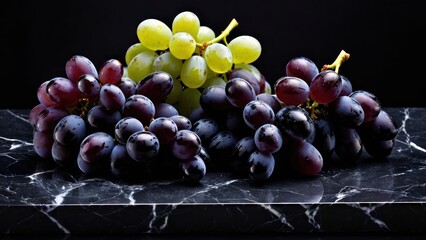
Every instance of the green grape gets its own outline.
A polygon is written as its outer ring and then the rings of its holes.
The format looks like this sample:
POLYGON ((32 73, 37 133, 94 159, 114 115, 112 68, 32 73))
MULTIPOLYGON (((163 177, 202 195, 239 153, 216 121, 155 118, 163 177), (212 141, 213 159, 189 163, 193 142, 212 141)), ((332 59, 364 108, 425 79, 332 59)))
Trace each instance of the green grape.
POLYGON ((180 80, 176 78, 173 78, 173 86, 171 91, 165 100, 165 102, 173 105, 177 103, 179 100, 182 94, 183 88, 183 86, 180 80))
POLYGON ((129 78, 128 75, 128 67, 127 66, 123 66, 123 73, 122 78, 129 78))
POLYGON ((159 20, 155 19, 146 19, 139 24, 137 28, 137 35, 141 43, 146 47, 154 51, 161 50, 166 50, 168 47, 170 39, 173 35, 171 30, 166 24, 159 20))
POLYGON ((195 40, 194 39, 189 33, 183 32, 179 32, 174 34, 170 40, 169 45, 169 51, 177 58, 183 60, 190 58, 193 54, 195 50, 196 44, 195 40))
POLYGON ((153 70, 156 71, 164 71, 168 73, 174 78, 178 78, 180 74, 183 62, 175 57, 173 55, 171 52, 166 51, 158 56, 153 63, 153 70))
POLYGON ((229 41, 228 47, 232 53, 233 57, 233 62, 236 64, 248 64, 253 62, 259 58, 262 50, 260 42, 255 38, 251 36, 245 35, 241 36, 239 36, 235 38, 230 42, 229 41))
POLYGON ((148 50, 150 51, 145 51, 140 53, 133 58, 130 62, 127 68, 128 76, 130 78, 136 82, 137 83, 142 80, 142 79, 148 75, 153 72, 153 63, 158 56, 157 52, 152 51, 148 50))
POLYGON ((219 75, 219 74, 213 71, 207 66, 207 79, 210 78, 218 77, 219 75))
POLYGON ((175 16, 175 17, 172 23, 172 30, 173 34, 175 34, 179 32, 184 32, 188 33, 195 39, 199 30, 200 26, 200 21, 196 14, 192 12, 188 11, 184 11, 175 16))
POLYGON ((186 87, 191 88, 197 88, 201 87, 207 78, 207 65, 205 60, 202 56, 194 55, 183 63, 180 75, 181 80, 186 87))
POLYGON ((272 90, 271 86, 269 82, 265 81, 265 91, 264 92, 268 94, 272 94, 272 90))
POLYGON ((229 48, 224 45, 225 44, 219 43, 213 43, 206 48, 204 55, 204 57, 209 68, 213 71, 217 73, 225 73, 232 69, 233 61, 233 56, 229 48))
POLYGON ((216 36, 213 30, 210 28, 206 26, 200 26, 200 27, 197 34, 196 39, 197 43, 209 42, 209 41, 214 39, 216 36))
POLYGON ((185 116, 185 117, 189 117, 193 110, 194 110, 200 106, 200 101, 201 93, 198 89, 190 88, 185 88, 182 92, 177 106, 179 114, 185 116))
POLYGON ((125 60, 127 66, 133 58, 138 54, 142 52, 151 49, 149 49, 140 43, 136 43, 132 45, 127 49, 127 50, 125 54, 125 60))
POLYGON ((201 88, 207 88, 211 86, 216 85, 225 86, 226 84, 225 80, 221 77, 217 76, 218 77, 207 78, 203 85, 202 84, 201 88))

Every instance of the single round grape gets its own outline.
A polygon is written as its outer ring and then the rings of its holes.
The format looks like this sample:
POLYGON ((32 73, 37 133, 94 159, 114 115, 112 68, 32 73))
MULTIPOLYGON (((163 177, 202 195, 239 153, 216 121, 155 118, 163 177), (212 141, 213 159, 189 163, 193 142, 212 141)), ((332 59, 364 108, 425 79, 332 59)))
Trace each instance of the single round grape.
POLYGON ((393 149, 395 145, 395 139, 385 140, 371 140, 365 137, 365 141, 362 137, 362 141, 364 148, 369 155, 377 159, 384 159, 388 157, 392 152, 393 149))
POLYGON ((329 159, 332 155, 334 152, 336 141, 334 130, 334 129, 330 120, 321 117, 314 120, 315 132, 315 136, 313 141, 312 144, 316 147, 323 157, 324 160, 329 159))
POLYGON ((283 106, 282 103, 275 94, 266 93, 263 93, 256 95, 256 100, 258 100, 262 101, 266 103, 272 108, 275 113, 279 111, 282 107, 283 106))
POLYGON ((127 73, 128 77, 135 81, 137 83, 147 76, 153 72, 153 64, 158 55, 156 52, 152 51, 144 51, 135 56, 130 62, 127 67, 127 73))
POLYGON ((268 179, 272 176, 275 166, 275 159, 272 153, 267 153, 257 150, 250 154, 248 161, 249 173, 250 174, 248 174, 251 180, 255 182, 262 182, 268 179))
POLYGON ((87 121, 92 128, 93 129, 97 131, 103 131, 109 134, 113 134, 114 128, 117 123, 122 117, 122 113, 118 110, 110 110, 105 107, 106 106, 101 105, 97 105, 93 107, 92 107, 87 114, 87 121))
POLYGON ((142 179, 145 177, 146 167, 145 165, 132 159, 129 155, 126 148, 126 144, 116 144, 113 149, 110 157, 111 159, 110 168, 112 175, 116 177, 121 180, 130 181, 134 181, 142 179))
POLYGON ((343 95, 348 96, 352 93, 353 89, 351 81, 346 77, 342 75, 340 75, 340 76, 342 80, 342 91, 341 89, 340 95, 343 95))
POLYGON ((190 114, 191 114, 193 110, 200 106, 200 101, 201 93, 199 89, 193 88, 185 88, 182 92, 182 93, 179 100, 177 108, 179 113, 184 116, 188 118, 190 114))
POLYGON ((285 150, 289 151, 288 155, 287 155, 291 164, 292 170, 297 174, 301 176, 315 176, 320 173, 323 167, 323 158, 321 154, 315 146, 310 143, 306 141, 301 141, 297 140, 291 142, 291 146, 285 150))
POLYGON ((188 182, 191 183, 199 183, 205 176, 207 171, 206 170, 206 165, 202 158, 200 156, 196 155, 193 159, 189 161, 185 161, 181 163, 181 167, 183 172, 183 179, 188 182))
POLYGON ((243 109, 243 118, 245 122, 251 129, 255 130, 259 128, 261 126, 268 123, 274 123, 275 119, 275 114, 272 108, 266 103, 262 101, 258 100, 253 100, 246 104, 246 105, 243 109))
POLYGON ((349 94, 349 97, 353 98, 360 104, 363 109, 364 113, 365 113, 364 122, 368 122, 373 120, 373 119, 377 117, 380 112, 381 108, 381 106, 380 102, 377 97, 373 94, 367 91, 363 90, 357 90, 349 94))
POLYGON ((310 89, 308 84, 303 80, 297 77, 286 76, 278 79, 275 83, 274 87, 274 91, 278 99, 282 102, 287 105, 292 105, 296 106, 302 104, 306 102, 309 96, 310 89))
POLYGON ((201 87, 203 85, 207 78, 207 66, 206 61, 203 57, 195 55, 184 61, 181 71, 180 76, 180 78, 184 85, 189 88, 193 88, 193 89, 201 87))
POLYGON ((51 149, 51 153, 53 161, 58 165, 62 167, 73 168, 71 167, 76 166, 77 158, 79 154, 79 145, 67 146, 61 144, 56 141, 54 141, 54 142, 51 149))
POLYGON ((178 59, 184 60, 190 58, 193 54, 195 50, 196 46, 196 43, 194 39, 189 33, 185 32, 178 32, 174 33, 170 40, 169 45, 169 50, 172 55, 178 59))
POLYGON ((313 78, 319 73, 319 69, 318 68, 312 60, 306 57, 302 56, 298 56, 293 58, 286 64, 285 71, 286 76, 296 77, 301 79, 305 81, 308 85, 312 82, 313 78))
POLYGON ((163 71, 168 73, 174 78, 172 79, 177 79, 179 76, 181 72, 182 66, 183 65, 182 60, 179 59, 174 56, 171 52, 168 51, 161 54, 154 60, 153 65, 153 71, 163 71))
POLYGON ((169 42, 173 34, 171 29, 163 22, 157 19, 145 19, 138 25, 137 30, 137 36, 140 41, 143 45, 149 49, 154 51, 161 50, 166 50, 169 46, 169 42))
POLYGON ((242 78, 233 78, 228 81, 225 86, 225 93, 228 100, 232 105, 238 108, 243 108, 251 101, 255 100, 256 96, 256 94, 252 86, 247 81, 242 78))
POLYGON ((65 146, 79 145, 84 138, 86 137, 87 133, 86 121, 80 115, 71 114, 64 117, 56 124, 53 132, 53 136, 56 141, 61 144, 65 146))
POLYGON ((231 170, 234 173, 238 174, 242 176, 248 176, 249 170, 249 158, 252 153, 258 150, 254 141, 253 135, 251 135, 242 138, 238 140, 234 147, 232 155, 231 170))
POLYGON ((115 144, 114 139, 111 135, 104 132, 94 132, 85 137, 81 143, 79 153, 83 159, 88 162, 108 161, 112 150, 115 144))
POLYGON ((99 93, 99 100, 100 104, 104 106, 108 109, 112 111, 117 111, 122 109, 126 100, 125 96, 121 89, 117 86, 113 84, 109 83, 103 85, 102 86, 99 93))
POLYGON ((195 39, 197 43, 209 42, 209 41, 214 39, 216 37, 215 33, 210 27, 206 26, 200 26, 197 34, 195 39))
POLYGON ((233 58, 233 63, 238 64, 249 64, 255 61, 260 57, 262 50, 262 48, 260 42, 255 38, 251 36, 245 35, 244 35, 236 37, 229 42, 228 47, 232 54, 233 58))
POLYGON ((151 73, 138 82, 136 88, 136 94, 142 95, 150 99, 154 104, 164 102, 167 97, 170 93, 173 87, 173 79, 171 75, 166 72, 162 71, 157 71, 151 73))
POLYGON ((35 126, 35 130, 39 132, 42 132, 50 134, 53 133, 55 127, 58 122, 63 118, 68 115, 69 115, 69 112, 65 109, 60 107, 50 106, 52 107, 47 107, 39 112, 39 113, 36 120, 35 126))
POLYGON ((332 70, 324 70, 317 75, 313 78, 310 84, 310 95, 311 99, 320 104, 327 104, 333 101, 339 96, 342 89, 342 82, 341 78, 339 74, 332 70))
POLYGON ((214 85, 204 89, 201 95, 198 99, 199 99, 199 103, 203 110, 207 115, 216 116, 219 114, 223 114, 233 107, 233 106, 229 101, 227 97, 226 98, 225 88, 224 86, 220 86, 214 85))
POLYGON ((118 84, 117 85, 122 91, 126 99, 135 94, 136 92, 136 87, 137 85, 135 81, 127 77, 122 77, 118 84))
POLYGON ((89 100, 89 102, 94 102, 98 100, 101 87, 101 83, 100 82, 97 78, 90 74, 84 74, 79 78, 78 83, 78 88, 81 93, 83 98, 85 98, 89 100))
POLYGON ((235 135, 230 131, 225 130, 221 130, 214 135, 211 139, 209 144, 207 148, 207 151, 211 157, 213 162, 211 163, 214 165, 214 169, 219 170, 228 170, 231 166, 232 159, 232 155, 234 147, 238 140, 235 135))
POLYGON ((140 53, 144 51, 150 51, 150 49, 146 47, 139 42, 133 44, 126 50, 125 57, 125 61, 126 65, 130 65, 129 64, 134 57, 140 53))
POLYGON ((179 130, 176 135, 176 138, 172 141, 171 150, 174 156, 178 158, 183 161, 188 161, 194 158, 200 151, 202 146, 200 137, 194 132, 190 130, 179 130))
POLYGON ((189 34, 193 37, 195 38, 197 35, 199 31, 200 27, 200 21, 198 17, 195 13, 188 11, 183 11, 176 15, 172 23, 172 32, 175 34, 179 32, 185 32, 189 34))
POLYGON ((130 135, 126 143, 126 148, 128 153, 130 157, 136 161, 140 162, 144 162, 148 161, 152 159, 158 155, 160 150, 160 142, 156 135, 152 132, 143 130, 144 131, 139 131, 134 133, 130 135))
POLYGON ((176 136, 177 132, 178 132, 178 128, 175 122, 171 119, 167 117, 158 117, 153 120, 148 127, 148 131, 149 131, 155 134, 161 144, 168 144, 172 142, 176 136))
MULTIPOLYGON (((253 75, 254 75, 255 79, 257 79, 259 83, 259 93, 264 93, 266 89, 266 85, 269 84, 266 80, 264 76, 259 70, 260 69, 256 68, 253 64, 234 64, 234 68, 233 68, 232 72, 236 72, 240 70, 238 69, 243 69, 249 72, 253 75)), ((239 76, 241 77, 245 79, 245 77, 239 76)))
POLYGON ((37 155, 45 159, 49 159, 52 158, 52 152, 51 150, 54 143, 54 139, 52 134, 47 132, 35 131, 34 130, 33 137, 33 147, 37 155))
POLYGON ((283 134, 287 134, 291 137, 299 140, 303 140, 307 139, 311 135, 314 130, 314 124, 312 119, 304 108, 302 108, 295 106, 291 105, 289 106, 285 106, 276 113, 275 117, 276 121, 275 123, 278 128, 283 134))
POLYGON ((154 119, 160 117, 169 117, 180 114, 179 113, 178 110, 171 104, 163 102, 162 102, 154 105, 156 110, 155 111, 154 119))
POLYGON ((225 128, 226 129, 232 132, 238 138, 244 137, 247 136, 252 136, 254 133, 254 129, 250 128, 246 123, 244 119, 243 113, 243 109, 236 109, 232 111, 228 111, 226 115, 224 120, 223 119, 216 120, 222 122, 222 126, 224 121, 225 128))
POLYGON ((46 91, 52 101, 56 103, 55 105, 59 106, 68 107, 72 107, 76 106, 80 98, 80 92, 76 84, 70 80, 66 78, 60 77, 54 77, 47 83, 46 87, 46 91))
POLYGON ((394 139, 397 135, 399 131, 399 126, 392 116, 388 114, 385 110, 381 109, 377 117, 371 121, 363 123, 357 130, 363 138, 367 138, 370 140, 389 140, 394 139))
POLYGON ((186 117, 182 115, 175 115, 170 117, 176 124, 178 128, 178 130, 184 130, 182 129, 191 130, 192 128, 192 122, 186 117))
POLYGON ((355 128, 361 125, 364 121, 365 115, 364 111, 362 107, 356 99, 348 96, 340 96, 336 99, 328 104, 328 109, 330 116, 334 120, 336 124, 340 124, 347 127, 355 128))
POLYGON ((202 88, 204 89, 209 87, 215 85, 225 86, 226 85, 226 81, 222 78, 224 77, 216 76, 215 77, 207 78, 206 80, 201 87, 202 88))
POLYGON ((139 120, 144 126, 148 126, 150 122, 153 118, 155 115, 155 106, 153 102, 147 97, 143 95, 139 94, 135 94, 128 98, 125 103, 122 109, 122 116, 125 117, 133 117, 139 120))
POLYGON ((99 73, 99 81, 103 84, 108 84, 108 83, 116 85, 119 82, 123 75, 123 66, 121 62, 119 60, 115 59, 110 59, 106 61, 105 61, 101 67, 99 73))
POLYGON ((260 94, 261 92, 261 84, 259 80, 257 79, 255 74, 254 74, 250 71, 244 68, 235 68, 228 73, 228 79, 239 78, 241 78, 245 80, 252 86, 254 90, 256 95, 260 94))
POLYGON ((342 126, 338 126, 334 128, 335 130, 336 137, 335 152, 341 161, 339 162, 346 164, 352 164, 356 162, 361 156, 363 149, 363 145, 362 140, 356 129, 342 126))
POLYGON ((204 53, 204 57, 208 67, 214 72, 219 73, 225 73, 232 69, 233 61, 233 55, 229 48, 223 44, 221 43, 213 43, 206 48, 204 53))
POLYGON ((261 151, 265 153, 275 153, 279 151, 280 150, 283 143, 283 137, 280 130, 273 124, 265 124, 261 126, 255 131, 254 138, 254 140, 257 148, 261 151))
POLYGON ((75 55, 66 61, 65 67, 66 77, 74 83, 77 83, 81 75, 86 74, 90 74, 95 77, 98 78, 98 72, 96 67, 92 61, 86 57, 81 55, 75 55))
POLYGON ((207 147, 210 143, 210 142, 214 135, 215 135, 221 130, 220 127, 219 123, 215 120, 210 118, 203 118, 193 123, 192 128, 191 130, 194 132, 199 136, 201 140, 202 146, 207 147))
POLYGON ((124 117, 118 121, 115 126, 114 133, 115 138, 118 142, 122 144, 126 144, 127 141, 130 136, 131 135, 136 132, 144 130, 144 127, 142 123, 137 119, 133 117, 124 117))
POLYGON ((175 78, 173 78, 173 85, 172 89, 164 101, 167 103, 172 104, 176 104, 180 99, 184 88, 181 81, 179 79, 175 78))
POLYGON ((37 120, 39 113, 47 108, 47 106, 41 103, 40 103, 31 108, 31 109, 28 116, 28 120, 34 131, 36 129, 37 120))
POLYGON ((39 102, 47 107, 52 106, 59 106, 58 102, 57 104, 53 99, 51 99, 47 91, 47 86, 50 81, 51 80, 47 80, 40 84, 37 90, 37 98, 39 102))

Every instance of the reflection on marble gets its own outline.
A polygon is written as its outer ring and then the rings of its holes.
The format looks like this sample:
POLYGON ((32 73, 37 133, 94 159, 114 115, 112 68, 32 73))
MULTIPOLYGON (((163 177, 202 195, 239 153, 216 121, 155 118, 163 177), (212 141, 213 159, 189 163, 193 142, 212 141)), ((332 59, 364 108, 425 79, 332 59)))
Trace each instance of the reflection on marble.
POLYGON ((426 224, 426 127, 424 119, 426 108, 387 108, 386 111, 402 126, 392 153, 387 160, 377 161, 364 154, 360 163, 355 166, 343 168, 326 168, 316 178, 302 179, 272 179, 263 185, 254 187, 247 179, 236 178, 225 172, 209 172, 198 186, 188 186, 179 179, 166 179, 142 183, 129 183, 85 176, 80 173, 64 171, 48 161, 40 159, 34 152, 32 144, 32 130, 27 119, 29 110, 0 110, 0 230, 2 234, 26 233, 51 234, 132 234, 145 233, 250 232, 255 233, 302 232, 336 233, 343 232, 366 233, 388 232, 397 233, 424 233, 426 224))

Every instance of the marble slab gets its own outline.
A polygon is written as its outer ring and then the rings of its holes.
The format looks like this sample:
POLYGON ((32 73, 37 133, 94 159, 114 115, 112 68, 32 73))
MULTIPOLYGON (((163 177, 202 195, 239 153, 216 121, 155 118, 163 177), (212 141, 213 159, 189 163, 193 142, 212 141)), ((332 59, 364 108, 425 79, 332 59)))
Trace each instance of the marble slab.
POLYGON ((234 177, 226 172, 208 172, 199 185, 186 185, 179 179, 164 179, 141 183, 129 183, 64 171, 48 161, 39 158, 33 150, 32 139, 32 129, 27 120, 29 109, 0 109, 0 233, 5 235, 18 234, 116 234, 199 233, 203 232, 220 233, 399 233, 425 233, 426 221, 426 127, 424 119, 426 108, 385 108, 401 127, 392 154, 385 160, 377 161, 364 154, 359 164, 349 167, 327 168, 314 178, 274 179, 260 186, 252 185, 248 179, 234 177))

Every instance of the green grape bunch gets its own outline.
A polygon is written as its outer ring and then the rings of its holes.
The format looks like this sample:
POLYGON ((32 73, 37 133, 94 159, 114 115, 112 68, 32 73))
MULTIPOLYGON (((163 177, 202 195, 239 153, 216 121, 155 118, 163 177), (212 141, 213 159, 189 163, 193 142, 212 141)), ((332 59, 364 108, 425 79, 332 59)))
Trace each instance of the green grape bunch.
MULTIPOLYGON (((165 101, 177 108, 182 115, 189 116, 194 110, 200 106, 198 98, 203 90, 212 85, 225 85, 228 80, 227 76, 233 69, 242 68, 248 70, 261 80, 260 71, 252 64, 261 56, 262 48, 260 43, 255 37, 248 35, 241 35, 228 42, 226 38, 238 24, 234 18, 219 36, 208 26, 201 25, 199 17, 191 11, 183 11, 176 15, 170 27, 161 20, 149 18, 141 21, 136 30, 139 41, 130 46, 125 53, 125 76, 133 80, 137 83, 150 74, 156 71, 163 71, 169 73, 174 79, 173 89, 165 101)), ((271 91, 267 85, 261 92, 271 91)))

